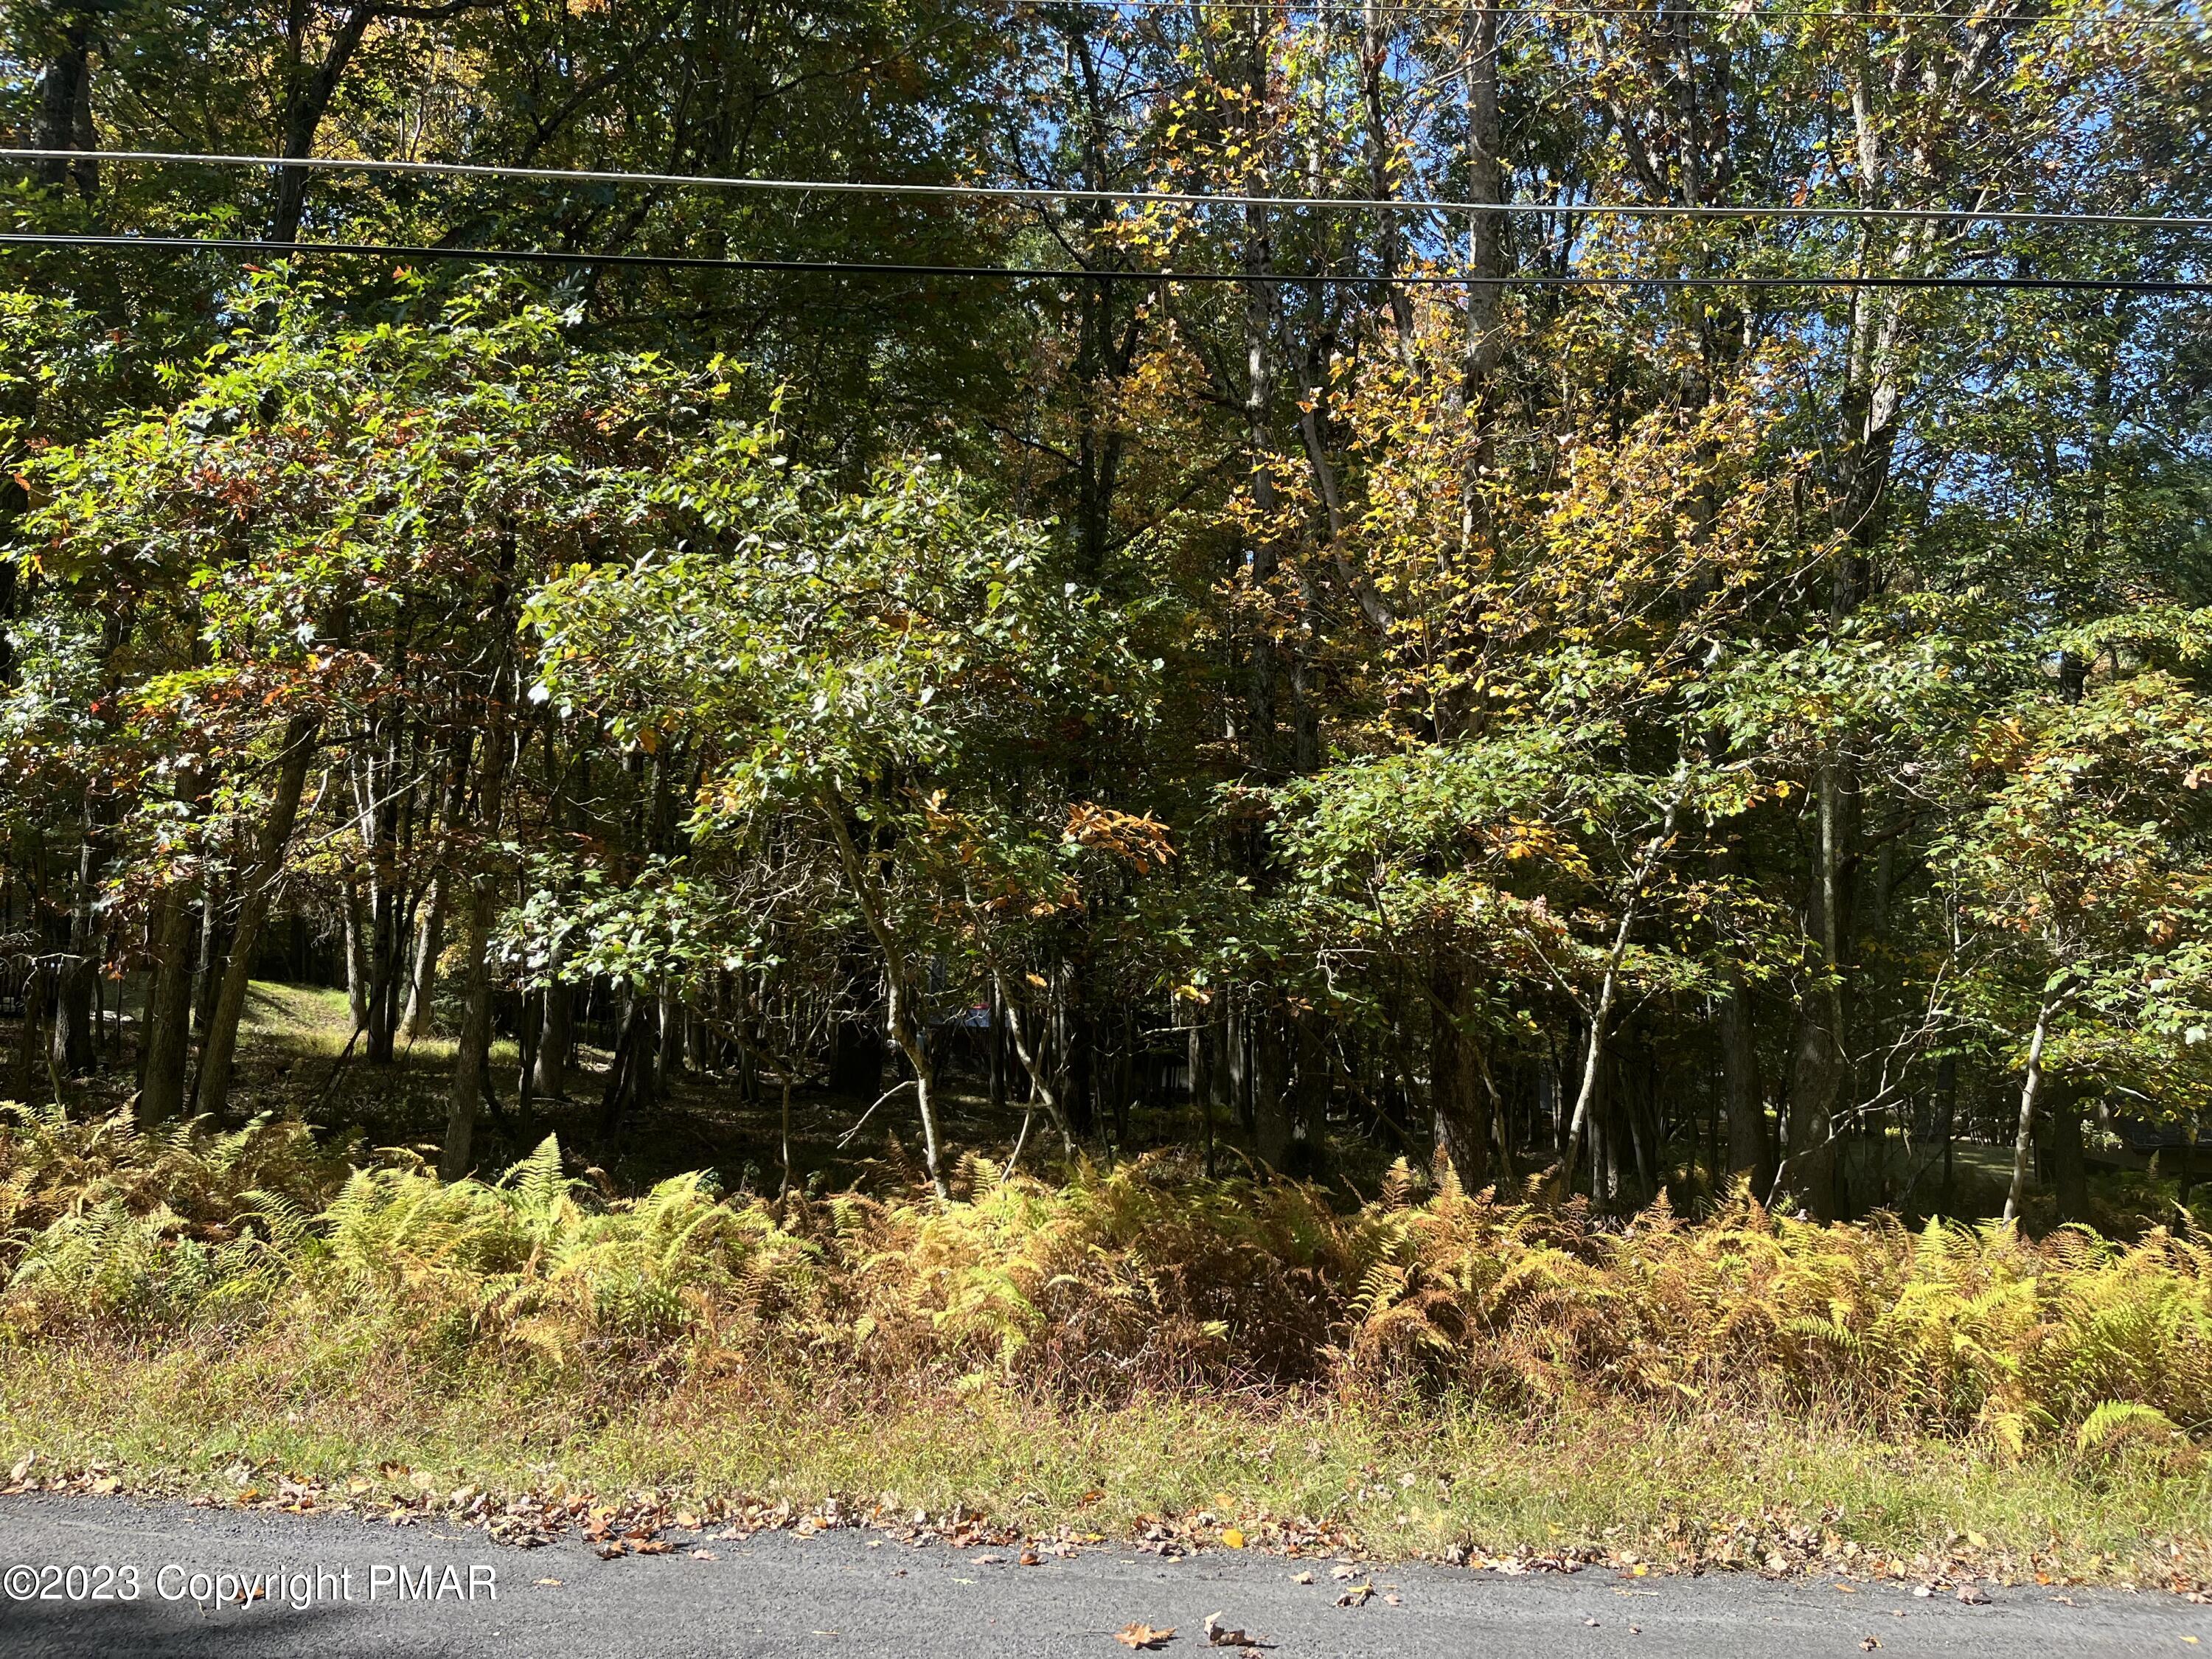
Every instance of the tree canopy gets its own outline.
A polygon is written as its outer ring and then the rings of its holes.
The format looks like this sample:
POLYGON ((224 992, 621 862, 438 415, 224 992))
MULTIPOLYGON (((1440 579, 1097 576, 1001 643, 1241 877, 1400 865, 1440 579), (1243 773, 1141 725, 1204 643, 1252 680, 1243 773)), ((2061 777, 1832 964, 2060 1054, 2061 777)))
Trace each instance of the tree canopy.
POLYGON ((2212 363, 2203 234, 2154 222, 2212 214, 2211 38, 2193 15, 2099 3, 1991 9, 1134 5, 1022 0, 159 6, 38 3, 0 20, 0 124, 47 159, 9 162, 9 229, 258 240, 261 252, 18 243, 0 249, 0 957, 25 1010, 12 1094, 57 1090, 100 1065, 100 1009, 133 995, 140 1113, 227 1112, 250 981, 283 970, 347 985, 366 1068, 438 1025, 458 1039, 440 1136, 453 1177, 592 1067, 603 1159, 680 1074, 872 1099, 909 1091, 928 1178, 1045 1119, 1057 1158, 1162 1143, 1312 1173, 1437 1155, 1468 1188, 1535 1181, 1619 1208, 1745 1183, 1820 1218, 1948 1206, 1919 1150, 1984 1139, 2078 1216, 2084 1148, 2195 1144, 2212 1088, 2212 363), (511 166, 529 177, 116 160, 127 150, 511 166), (702 177, 996 191, 847 193, 687 184, 702 177), (557 253, 566 264, 485 269, 477 248, 557 253))

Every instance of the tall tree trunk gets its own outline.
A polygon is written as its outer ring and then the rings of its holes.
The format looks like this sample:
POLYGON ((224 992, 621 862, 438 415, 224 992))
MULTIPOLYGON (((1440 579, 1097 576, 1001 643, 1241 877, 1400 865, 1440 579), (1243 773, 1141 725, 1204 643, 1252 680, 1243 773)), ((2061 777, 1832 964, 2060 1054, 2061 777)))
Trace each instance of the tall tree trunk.
MULTIPOLYGON (((43 150, 95 150, 97 147, 92 116, 91 29, 88 14, 72 9, 62 15, 56 51, 38 73, 38 114, 33 148, 43 150)), ((71 182, 88 203, 98 194, 99 163, 88 156, 82 161, 46 160, 33 164, 33 175, 42 185, 57 188, 71 182)))
POLYGON ((1720 1049, 1727 1140, 1725 1168, 1729 1177, 1749 1180, 1751 1192, 1763 1195, 1770 1190, 1773 1172, 1773 1156, 1749 995, 1739 975, 1731 975, 1729 988, 1716 1000, 1715 1025, 1720 1049))
POLYGON ((82 804, 79 852, 74 901, 70 911, 65 954, 55 974, 52 1024, 49 1039, 49 1060, 58 1073, 72 1077, 90 1072, 97 1063, 94 994, 101 967, 96 901, 106 848, 106 796, 88 784, 82 804))
MULTIPOLYGON (((488 941, 499 902, 500 884, 496 872, 484 866, 481 858, 468 883, 465 911, 463 1011, 455 1058, 447 1124, 441 1160, 441 1176, 448 1181, 459 1180, 471 1166, 473 1129, 477 1111, 484 1101, 492 1030, 492 988, 488 941)), ((506 647, 503 644, 491 679, 486 729, 479 765, 477 818, 488 842, 501 831, 509 744, 506 647)))
POLYGON ((189 1026, 196 912, 181 887, 165 892, 157 910, 153 975, 145 1008, 144 1072, 135 1116, 143 1126, 166 1122, 179 1115, 184 1109, 189 1051, 189 1026))
POLYGON ((671 1080, 684 1075, 686 1070, 686 1007, 674 987, 665 984, 660 990, 658 1061, 658 1075, 665 1090, 671 1080))
POLYGON ((1841 978, 1845 933, 1844 897, 1841 872, 1844 844, 1849 831, 1844 793, 1846 787, 1841 759, 1832 755, 1820 767, 1817 785, 1818 836, 1812 882, 1810 932, 1815 947, 1808 988, 1799 1000, 1790 1102, 1788 1152, 1777 1184, 1798 1198, 1817 1220, 1832 1221, 1838 1216, 1833 1110, 1846 1063, 1841 978))
POLYGON ((636 1082, 638 1056, 645 1043, 647 1000, 634 985, 625 995, 601 1099, 599 1138, 603 1146, 611 1148, 620 1128, 625 1104, 642 1096, 636 1082))
POLYGON ((840 858, 863 920, 878 945, 885 970, 887 1018, 892 1036, 915 1070, 918 1109, 923 1133, 926 1168, 934 1191, 940 1200, 950 1200, 950 1188, 942 1170, 935 1097, 935 1073, 927 1050, 926 1016, 908 992, 909 965, 905 949, 891 930, 872 876, 852 837, 843 800, 827 794, 818 802, 839 851, 840 858))
POLYGON ((551 1100, 567 1098, 568 1065, 574 1042, 574 988, 556 981, 548 985, 544 994, 544 1024, 536 1054, 535 1088, 538 1094, 551 1100))
POLYGON ((204 879, 199 919, 199 930, 194 968, 191 1025, 194 1036, 204 1040, 210 1021, 225 956, 222 914, 228 902, 227 884, 212 873, 204 879))
POLYGON ((199 1110, 221 1118, 227 1107, 234 1064, 237 1034, 248 993, 254 950, 283 869, 307 775, 316 748, 320 720, 313 715, 300 714, 289 722, 270 806, 258 836, 253 863, 247 872, 234 927, 229 956, 203 1042, 198 1095, 199 1110))
POLYGON ((2056 1005, 2046 1001, 2039 1009, 2030 1043, 2021 1096, 2012 1177, 2002 1219, 2008 1224, 2017 1220, 2023 1207, 2032 1151, 2036 1106, 2043 1074, 2042 1060, 2051 1020, 2056 1011, 2056 1005))
MULTIPOLYGON (((1506 196, 1499 97, 1498 9, 1485 5, 1468 9, 1466 15, 1467 66, 1463 83, 1466 155, 1470 201, 1503 205, 1506 196)), ((1504 215, 1477 210, 1472 216, 1468 231, 1469 275, 1477 279, 1468 290, 1463 386, 1471 408, 1480 398, 1499 360, 1503 343, 1497 321, 1504 258, 1504 215)))
POLYGON ((362 887, 358 866, 349 867, 344 878, 343 929, 349 1006, 351 1022, 356 1033, 366 1030, 369 1025, 372 983, 362 887))
MULTIPOLYGON (((346 69, 371 25, 384 8, 377 0, 356 0, 337 17, 337 26, 320 62, 310 67, 306 59, 307 36, 316 9, 300 0, 291 0, 288 9, 283 76, 281 155, 289 159, 313 156, 319 131, 346 69)), ((309 172, 304 168, 279 168, 277 199, 270 226, 270 240, 281 242, 295 241, 303 214, 309 172)))
POLYGON ((434 1001, 438 961, 442 951, 447 884, 447 873, 442 869, 433 875, 430 889, 420 908, 401 1033, 411 1045, 428 1030, 434 1001))
POLYGON ((2079 1223, 2087 1220, 2087 1193, 2082 1117, 2075 1088, 2061 1086, 2055 1080, 2049 1089, 2045 1114, 2049 1126, 2049 1164, 2051 1181, 2061 1222, 2079 1223))
POLYGON ((792 1073, 787 1056, 780 1075, 780 1140, 781 1171, 779 1189, 779 1197, 789 1191, 793 1185, 793 1165, 791 1136, 792 1073))
POLYGON ((12 1095, 18 1101, 29 1101, 40 1091, 39 1060, 45 1045, 44 1031, 49 998, 49 974, 34 962, 25 971, 21 988, 21 1010, 12 1095))
POLYGON ((1006 1031, 1030 1084, 1030 1103, 1042 1107, 1061 1140, 1064 1158, 1072 1163, 1075 1157, 1075 1139, 1053 1078, 1045 1062, 1041 1045, 1032 1041, 1020 1009, 1000 975, 994 970, 994 993, 1002 1012, 1006 1031))
POLYGON ((1568 1132, 1559 1175, 1561 1192, 1571 1192, 1575 1170, 1598 1095, 1608 1024, 1618 993, 1619 980, 1642 895, 1659 860, 1672 842, 1680 807, 1688 797, 1687 775, 1667 808, 1658 832, 1647 845, 1623 900, 1621 915, 1601 983, 1599 996, 1590 1015, 1582 1077, 1568 1132))
POLYGON ((1293 1118, 1289 1092, 1285 1048, 1279 1018, 1272 1017, 1255 1020, 1251 1030, 1255 1153, 1260 1162, 1272 1170, 1283 1171, 1290 1161, 1293 1136, 1293 1118))
MULTIPOLYGON (((1369 196, 1378 202, 1395 197, 1391 167, 1395 147, 1382 97, 1389 52, 1389 33, 1385 24, 1383 0, 1362 0, 1359 44, 1359 80, 1369 196)), ((1414 320, 1410 297, 1396 281, 1402 257, 1403 231, 1397 213, 1384 210, 1377 225, 1377 262, 1392 319, 1397 349, 1401 359, 1410 361, 1413 347, 1414 320)))
POLYGON ((1948 1213, 1954 1197, 1954 1167, 1957 1102, 1957 1062, 1955 1055, 1947 1054, 1938 1062, 1936 1088, 1940 1102, 1940 1131, 1942 1139, 1942 1173, 1939 1206, 1948 1213))
POLYGON ((1003 1110, 1006 1103, 1006 1004, 995 974, 990 988, 986 1034, 988 1101, 994 1111, 1003 1110))
POLYGON ((1480 1075, 1480 1058, 1466 1028, 1474 1012, 1474 990, 1459 965, 1446 951, 1440 951, 1431 970, 1430 1073, 1436 1147, 1446 1158, 1465 1191, 1477 1193, 1492 1183, 1492 1113, 1480 1075))
MULTIPOLYGON (((145 1011, 146 1031, 143 1075, 136 1116, 141 1124, 156 1124, 176 1118, 184 1110, 188 1071, 196 910, 184 884, 172 884, 158 903, 154 933, 155 963, 145 1011)), ((192 820, 199 817, 206 780, 198 773, 186 773, 179 777, 174 795, 192 820)))

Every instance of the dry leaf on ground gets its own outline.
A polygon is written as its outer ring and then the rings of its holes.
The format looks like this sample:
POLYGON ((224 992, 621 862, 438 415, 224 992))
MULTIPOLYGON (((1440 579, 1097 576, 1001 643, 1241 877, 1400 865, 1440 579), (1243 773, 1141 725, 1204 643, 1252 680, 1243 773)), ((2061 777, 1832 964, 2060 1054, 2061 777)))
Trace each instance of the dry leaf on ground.
POLYGON ((1207 1644, 1214 1646, 1251 1648, 1261 1645, 1256 1639, 1243 1629, 1226 1626, 1222 1622, 1222 1614, 1218 1612, 1206 1616, 1202 1623, 1207 1644))
POLYGON ((1115 1640, 1133 1650, 1150 1650, 1163 1646, 1175 1637, 1175 1627, 1156 1628, 1145 1622, 1133 1620, 1114 1634, 1115 1640))

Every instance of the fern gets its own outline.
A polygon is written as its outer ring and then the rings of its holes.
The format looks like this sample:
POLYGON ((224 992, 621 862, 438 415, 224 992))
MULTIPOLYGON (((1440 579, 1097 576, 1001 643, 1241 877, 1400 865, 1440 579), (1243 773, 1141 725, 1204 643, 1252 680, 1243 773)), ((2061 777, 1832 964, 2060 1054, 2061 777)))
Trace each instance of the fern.
POLYGON ((2179 1428, 2162 1412, 2137 1401, 2106 1401, 2095 1407, 2075 1431, 2076 1451, 2087 1453, 2107 1450, 2124 1438, 2142 1431, 2169 1436, 2179 1435, 2179 1428))

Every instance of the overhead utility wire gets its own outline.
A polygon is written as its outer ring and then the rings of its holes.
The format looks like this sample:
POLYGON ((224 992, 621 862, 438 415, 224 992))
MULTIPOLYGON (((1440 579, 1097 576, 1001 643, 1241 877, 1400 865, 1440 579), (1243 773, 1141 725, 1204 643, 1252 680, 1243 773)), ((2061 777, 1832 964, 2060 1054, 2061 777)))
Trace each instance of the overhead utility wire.
POLYGON ((1927 207, 1875 208, 1793 204, 1698 205, 1672 204, 1601 204, 1493 203, 1420 198, 1373 198, 1204 193, 1065 187, 793 179, 332 157, 299 158, 170 152, 0 149, 0 160, 141 162, 532 180, 579 185, 619 185, 985 200, 1121 202, 1139 204, 1518 215, 1571 214, 1592 216, 1713 219, 1890 220, 2195 230, 2212 229, 2212 217, 2075 213, 1927 207))
POLYGON ((272 255, 337 254, 415 260, 733 270, 742 272, 1036 280, 1076 283, 1104 280, 1168 283, 1199 283, 1425 287, 1869 289, 2086 291, 2176 294, 2212 293, 2212 280, 1976 276, 1896 276, 1818 274, 1799 276, 1525 274, 1493 276, 1419 272, 1392 276, 1352 273, 1059 268, 830 260, 780 259, 365 243, 49 233, 0 233, 0 246, 50 246, 185 252, 205 252, 272 255))
MULTIPOLYGON (((1460 18, 1486 9, 1495 17, 1561 17, 1686 19, 1737 21, 1771 19, 1785 22, 1856 21, 1876 24, 1912 21, 1941 21, 1969 27, 1996 23, 2139 24, 2203 27, 2203 19, 2177 12, 2130 13, 2124 9, 2067 18, 2046 13, 2016 11, 1981 14, 1932 10, 1888 11, 1864 9, 1833 10, 1765 5, 1732 9, 1675 8, 1652 6, 1595 7, 1482 6, 1473 3, 1459 4, 1422 3, 1418 0, 1385 0, 1372 9, 1382 15, 1439 15, 1460 18)), ((1104 11, 1168 12, 1236 11, 1294 15, 1365 15, 1368 8, 1336 0, 1300 4, 1299 0, 1010 0, 1015 9, 1045 9, 1057 5, 1104 11)))

